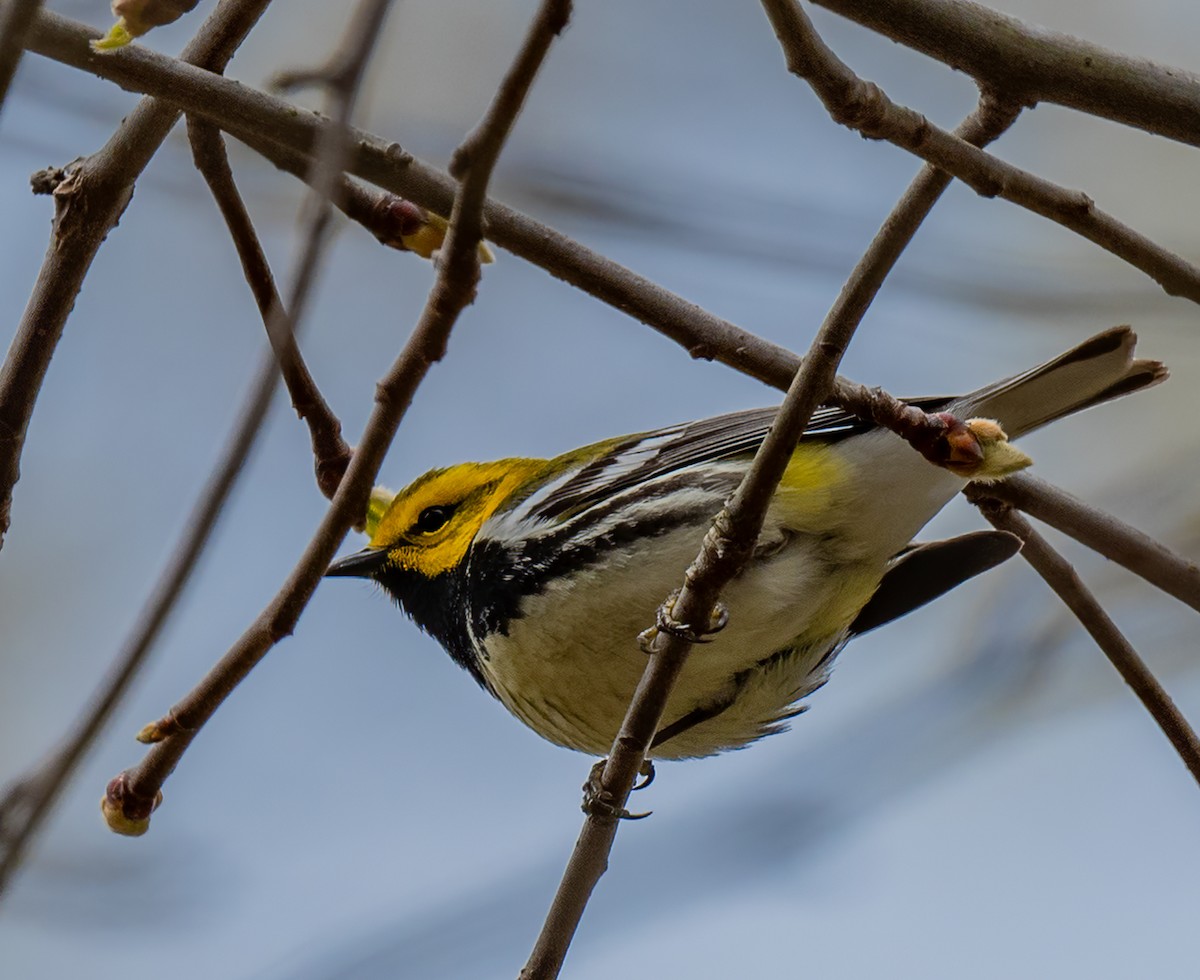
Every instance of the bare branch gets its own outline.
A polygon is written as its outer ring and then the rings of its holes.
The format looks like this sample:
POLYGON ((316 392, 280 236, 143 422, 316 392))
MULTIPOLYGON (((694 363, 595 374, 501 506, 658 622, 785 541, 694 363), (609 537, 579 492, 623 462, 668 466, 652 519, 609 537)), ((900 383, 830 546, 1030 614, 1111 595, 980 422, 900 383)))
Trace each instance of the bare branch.
POLYGON ((1033 26, 991 8, 963 0, 813 0, 818 4, 974 77, 979 83, 995 87, 1024 102, 1051 102, 1193 145, 1200 145, 1200 76, 1179 68, 1121 54, 1073 36, 1033 26))
POLYGON ((978 487, 974 492, 1012 506, 1067 534, 1107 558, 1123 566, 1192 608, 1200 612, 1200 570, 1195 563, 1175 553, 1139 530, 1102 511, 1087 504, 1052 484, 1028 474, 1018 474, 999 482, 978 487))
POLYGON ((990 488, 971 486, 965 493, 995 527, 1018 535, 1024 542, 1021 553, 1072 612, 1104 652, 1169 740, 1195 779, 1200 783, 1200 740, 1164 689, 1081 580, 1071 565, 1037 533, 1027 520, 1005 503, 999 502, 989 495, 990 488))
POLYGON ((234 180, 221 134, 215 127, 194 117, 188 117, 188 131, 196 165, 206 180, 224 218, 242 263, 244 273, 264 321, 269 339, 297 415, 309 425, 317 485, 326 497, 331 498, 349 462, 351 451, 342 436, 341 424, 320 392, 302 356, 295 336, 289 328, 268 262, 234 180))
MULTIPOLYGON (((398 250, 412 250, 428 259, 433 251, 422 247, 437 243, 437 237, 421 233, 431 227, 430 213, 419 205, 391 192, 370 188, 343 176, 339 176, 332 203, 348 218, 369 232, 382 244, 398 250)), ((254 137, 246 133, 239 138, 279 169, 309 183, 311 176, 310 157, 285 145, 254 137)))
MULTIPOLYGON (((179 109, 149 97, 141 102, 102 149, 73 168, 53 191, 56 210, 51 241, 32 294, 0 372, 0 548, 9 525, 12 493, 20 474, 19 464, 27 428, 49 363, 94 256, 128 204, 136 180, 179 117, 179 109)), ((243 0, 220 4, 182 54, 185 61, 222 71, 271 0, 243 0)), ((124 55, 105 56, 116 62, 124 55)))
MULTIPOLYGON (((835 374, 838 362, 882 282, 948 184, 949 176, 927 165, 917 176, 870 244, 825 319, 752 466, 729 505, 716 518, 699 556, 686 572, 684 588, 659 613, 685 624, 718 622, 719 593, 748 560, 761 529, 767 507, 798 440, 817 406, 838 389, 856 387, 840 381, 835 374)), ((694 639, 660 630, 653 639, 652 654, 599 779, 598 795, 611 809, 622 811, 659 725, 667 701, 694 639)), ((547 980, 558 975, 589 898, 605 869, 615 839, 617 820, 593 812, 586 820, 530 958, 521 974, 522 980, 547 980)), ((981 145, 997 137, 1014 121, 1020 108, 984 95, 978 108, 956 130, 965 139, 981 145)), ((707 626, 682 630, 695 638, 710 630, 707 626)), ((878 415, 886 414, 877 401, 878 415)))
POLYGON ((375 407, 327 513, 281 590, 242 636, 202 680, 163 720, 146 727, 145 738, 156 742, 139 765, 116 776, 108 786, 104 807, 111 827, 128 832, 143 833, 161 796, 161 787, 201 727, 278 640, 290 634, 347 530, 365 514, 367 498, 384 456, 419 385, 431 366, 444 355, 449 334, 461 311, 473 300, 479 276, 480 213, 495 160, 550 42, 564 26, 570 3, 548 0, 537 16, 524 46, 481 125, 464 144, 471 152, 455 202, 437 276, 424 310, 406 346, 376 389, 375 407))
MULTIPOLYGON (((8 525, 8 510, 24 434, 44 373, 93 255, 128 203, 133 182, 166 135, 177 113, 146 99, 107 146, 65 179, 58 189, 74 185, 75 190, 55 191, 58 208, 54 237, 34 293, 0 376, 0 541, 8 525), (70 266, 70 256, 80 263, 79 269, 70 266)), ((0 800, 0 895, 4 892, 76 765, 98 735, 148 655, 203 550, 265 415, 273 388, 274 368, 268 359, 260 370, 244 416, 197 506, 169 564, 91 705, 48 759, 9 786, 0 800)), ((266 3, 231 4, 208 19, 184 54, 222 68, 260 16, 266 3)))
POLYGON ((23 53, 27 33, 38 14, 42 5, 42 0, 11 0, 0 9, 0 109, 6 99, 11 82, 23 53))
MULTIPOLYGON (((712 314, 521 213, 491 201, 484 210, 489 240, 636 318, 686 348, 693 357, 716 360, 780 389, 786 388, 799 364, 798 356, 712 314)), ((93 71, 122 85, 172 98, 258 149, 267 140, 308 153, 323 124, 320 119, 285 102, 236 83, 193 70, 147 50, 131 50, 121 58, 96 64, 80 56, 79 39, 91 36, 87 28, 50 13, 42 13, 30 38, 30 50, 93 71)), ((454 185, 449 177, 398 147, 368 134, 356 133, 357 144, 348 169, 355 175, 441 214, 448 211, 454 185)), ((1046 184, 964 143, 960 144, 1005 174, 1022 175, 1039 186, 1046 184)), ((1192 287, 1200 297, 1200 274, 1193 270, 1192 287)), ((960 177, 962 168, 956 164, 944 168, 960 177)), ((1068 203, 1072 208, 1080 202, 1068 195, 1068 203)), ((1060 196, 1067 193, 1049 184, 1060 196)))
MULTIPOLYGON (((695 358, 715 359, 785 391, 799 364, 799 356, 727 322, 531 218, 493 201, 483 211, 489 240, 643 322, 678 343, 695 358)), ((87 54, 86 41, 97 33, 65 18, 43 11, 30 35, 30 50, 108 78, 117 84, 171 98, 252 146, 272 141, 308 155, 325 123, 319 116, 236 82, 196 70, 142 47, 129 47, 116 58, 98 59, 87 54)), ((418 160, 397 145, 358 131, 348 170, 357 176, 441 214, 449 214, 456 184, 447 174, 418 160)))
POLYGON ((172 555, 106 677, 99 686, 91 704, 51 756, 8 786, 0 800, 0 896, 5 892, 33 840, 81 759, 104 727, 149 656, 193 572, 260 431, 280 374, 274 356, 267 350, 253 382, 247 402, 212 474, 199 496, 172 555))
POLYGON ((1200 303, 1200 269, 1099 209, 1084 192, 1069 190, 1002 161, 931 124, 923 115, 891 101, 879 87, 856 76, 821 40, 797 0, 761 0, 786 56, 788 70, 810 84, 835 121, 861 132, 865 137, 887 140, 952 174, 983 196, 1002 198, 1067 227, 1145 273, 1169 293, 1200 303))

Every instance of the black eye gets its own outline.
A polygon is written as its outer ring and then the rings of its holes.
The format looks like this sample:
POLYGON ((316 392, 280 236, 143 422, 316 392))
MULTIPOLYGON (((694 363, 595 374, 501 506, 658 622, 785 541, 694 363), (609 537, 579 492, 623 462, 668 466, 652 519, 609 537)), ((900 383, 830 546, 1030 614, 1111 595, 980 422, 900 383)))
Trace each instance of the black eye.
POLYGON ((439 505, 426 508, 420 513, 412 529, 421 533, 432 533, 442 528, 451 518, 456 508, 452 505, 439 505))

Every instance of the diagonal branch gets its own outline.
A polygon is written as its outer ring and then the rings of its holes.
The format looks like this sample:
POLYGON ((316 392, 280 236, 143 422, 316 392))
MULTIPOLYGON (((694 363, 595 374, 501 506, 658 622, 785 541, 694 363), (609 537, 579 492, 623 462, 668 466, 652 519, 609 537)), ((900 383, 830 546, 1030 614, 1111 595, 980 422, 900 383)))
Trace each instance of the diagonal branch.
POLYGON ((274 356, 267 350, 255 377, 245 406, 212 475, 201 492, 173 552, 123 646, 89 706, 49 757, 7 787, 0 801, 0 897, 7 888, 33 840, 83 756, 97 738, 153 650, 212 535, 213 530, 259 434, 280 375, 274 356))
POLYGON ((1118 53, 1077 37, 1030 25, 989 7, 963 0, 813 0, 820 5, 885 36, 970 74, 978 83, 1002 90, 1023 101, 1051 102, 1200 147, 1200 78, 1193 72, 1118 53))
MULTIPOLYGON (((303 568, 298 576, 296 570, 276 599, 196 690, 164 718, 143 728, 138 737, 140 741, 157 743, 138 770, 123 772, 111 781, 101 807, 111 828, 120 833, 135 835, 145 832, 150 814, 161 797, 161 786, 200 725, 277 640, 290 633, 317 582, 310 568, 303 568), (214 697, 213 689, 225 692, 214 697)), ((328 197, 346 147, 348 126, 368 60, 391 0, 360 0, 327 72, 330 101, 335 105, 334 122, 325 132, 312 168, 319 175, 304 205, 303 231, 293 273, 287 311, 274 295, 270 304, 267 331, 275 347, 294 348, 296 327, 323 255, 330 207, 328 197)), ((305 554, 306 559, 340 543, 342 532, 330 531, 315 550, 312 542, 305 554)), ((324 529, 336 507, 327 512, 324 529)), ((215 172, 223 193, 228 191, 215 172)), ((262 255, 250 255, 255 264, 262 255)))
POLYGON ((1200 611, 1200 570, 1195 563, 1177 554, 1142 532, 1111 515, 1089 505, 1063 490, 1039 478, 1023 473, 980 488, 979 493, 1012 506, 1069 535, 1093 550, 1124 567, 1195 610, 1200 611))
MULTIPOLYGON (((95 254, 129 203, 134 183, 179 117, 178 108, 148 97, 137 106, 103 148, 73 168, 53 191, 56 212, 50 244, 32 293, 0 373, 0 548, 9 525, 12 494, 20 474, 19 465, 28 425, 50 361, 95 254)), ((219 5, 184 51, 183 60, 221 72, 271 0, 228 0, 219 5)), ((74 42, 86 50, 85 38, 74 42)), ((108 57, 118 62, 123 55, 108 57)))
MULTIPOLYGON (((796 445, 817 406, 839 385, 836 368, 859 323, 889 271, 948 185, 950 177, 928 166, 922 169, 869 245, 826 317, 786 396, 775 422, 735 496, 714 521, 700 554, 686 573, 684 586, 663 613, 684 624, 720 621, 716 613, 720 592, 751 556, 771 498, 796 445)), ((652 654, 599 779, 598 795, 612 810, 622 811, 659 725, 667 700, 690 651, 693 639, 659 630, 648 653, 652 654)), ((606 869, 618 822, 607 815, 592 813, 586 820, 521 980, 548 980, 558 975, 593 889, 606 869)), ((984 94, 977 109, 956 130, 964 138, 980 146, 998 137, 1015 119, 1020 108, 984 94)), ((692 637, 701 636, 708 628, 695 628, 692 637)))
POLYGON ((482 123, 466 140, 461 190, 451 210, 450 225, 436 279, 423 312, 407 344, 376 389, 375 407, 330 507, 282 588, 250 627, 193 690, 160 722, 147 726, 145 737, 156 742, 139 765, 120 774, 109 783, 103 807, 111 828, 122 833, 143 833, 161 794, 161 787, 201 727, 278 640, 290 634, 345 534, 364 515, 369 492, 398 426, 428 369, 444 355, 450 332, 461 311, 473 300, 479 275, 480 212, 495 161, 553 38, 564 28, 570 7, 564 0, 546 0, 531 26, 529 35, 482 123))
POLYGON ((886 140, 945 170, 983 196, 1002 198, 1067 227, 1145 273, 1169 293, 1200 303, 1200 268, 1102 211, 1082 191, 1072 191, 1002 161, 933 125, 921 114, 891 101, 879 87, 860 78, 822 42, 797 0, 761 0, 784 52, 789 71, 808 82, 836 122, 857 130, 865 137, 886 140))
POLYGON ((10 0, 0 11, 0 110, 6 98, 11 82, 24 50, 26 35, 41 9, 42 0, 10 0))
POLYGON ((991 487, 970 486, 965 493, 996 528, 1016 534, 1025 542, 1020 552, 1072 612, 1107 656, 1171 743, 1195 779, 1200 783, 1200 740, 1170 697, 1066 560, 1052 548, 1027 520, 1008 505, 989 496, 991 487))
MULTIPOLYGON (((686 348, 694 358, 717 360, 775 387, 785 390, 799 364, 798 356, 708 312, 522 213, 491 201, 484 210, 489 240, 641 321, 686 348)), ((323 125, 320 119, 285 102, 231 81, 200 72, 144 49, 98 63, 81 53, 81 41, 95 35, 83 26, 49 13, 42 13, 30 38, 30 50, 101 75, 119 84, 174 99, 259 150, 272 141, 307 154, 323 125)), ((348 169, 359 177, 439 213, 448 213, 454 182, 441 171, 417 159, 397 145, 364 133, 356 133, 356 145, 348 169)), ((1001 178, 1029 192, 1039 214, 1064 209, 1072 221, 1080 221, 1081 197, 1008 165, 943 132, 956 149, 932 162, 957 177, 977 173, 963 164, 965 158, 982 167, 984 187, 993 190, 1001 178)), ((1143 238, 1104 215, 1116 248, 1124 249, 1132 262, 1139 254, 1143 238)), ((1189 295, 1200 300, 1200 271, 1189 266, 1179 270, 1189 295)), ((1151 259, 1163 251, 1151 245, 1151 259)))
MULTIPOLYGON (((343 175, 339 179, 332 202, 348 218, 373 235, 381 243, 396 250, 414 251, 426 258, 444 243, 444 234, 438 235, 441 219, 431 217, 426 209, 393 193, 368 187, 343 175)), ((310 184, 312 178, 309 156, 286 145, 252 137, 246 132, 240 139, 279 169, 310 184)), ((491 262, 491 253, 483 245, 486 260, 491 262)))
POLYGON ((305 362, 283 310, 269 265, 233 177, 221 133, 213 125, 189 116, 187 126, 196 165, 206 180, 224 218, 239 255, 245 276, 262 316, 269 339, 297 415, 309 425, 317 485, 330 499, 349 462, 351 451, 342 436, 341 425, 318 388, 305 362))

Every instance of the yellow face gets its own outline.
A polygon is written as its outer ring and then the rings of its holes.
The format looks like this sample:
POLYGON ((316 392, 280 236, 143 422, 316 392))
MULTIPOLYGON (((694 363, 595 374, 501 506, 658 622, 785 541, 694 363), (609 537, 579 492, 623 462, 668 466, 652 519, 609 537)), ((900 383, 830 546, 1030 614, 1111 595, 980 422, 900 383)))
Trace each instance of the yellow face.
POLYGON ((546 470, 549 461, 517 458, 487 463, 464 463, 445 469, 431 471, 397 494, 380 519, 369 543, 369 548, 386 551, 388 566, 416 572, 430 578, 449 570, 461 562, 480 528, 516 489, 546 470))

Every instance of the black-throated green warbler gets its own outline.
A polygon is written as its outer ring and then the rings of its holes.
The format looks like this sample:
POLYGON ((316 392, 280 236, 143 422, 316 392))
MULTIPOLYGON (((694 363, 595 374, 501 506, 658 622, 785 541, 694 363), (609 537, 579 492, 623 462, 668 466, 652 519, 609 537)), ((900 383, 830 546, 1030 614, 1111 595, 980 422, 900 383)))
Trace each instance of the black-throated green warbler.
MULTIPOLYGON (((480 683, 528 726, 552 742, 598 756, 608 752, 646 663, 637 640, 695 555, 716 512, 736 488, 775 414, 769 409, 742 412, 597 443, 550 459, 516 458, 431 470, 398 494, 376 494, 368 522, 369 548, 334 562, 327 574, 373 578, 480 683)), ((723 592, 729 625, 692 653, 674 690, 650 754, 654 758, 697 757, 744 745, 779 729, 800 710, 797 703, 825 682, 833 659, 849 637, 902 615, 1013 554, 1018 544, 1011 536, 989 531, 914 547, 911 539, 968 481, 927 461, 897 436, 834 408, 816 413, 773 498, 752 559, 723 592)), ((1133 358, 1135 334, 1117 327, 1028 372, 960 397, 913 400, 926 411, 997 420, 978 429, 991 446, 974 478, 1000 478, 1030 462, 1005 441, 1066 415, 1156 383, 1167 375, 1160 363, 1133 358)))

